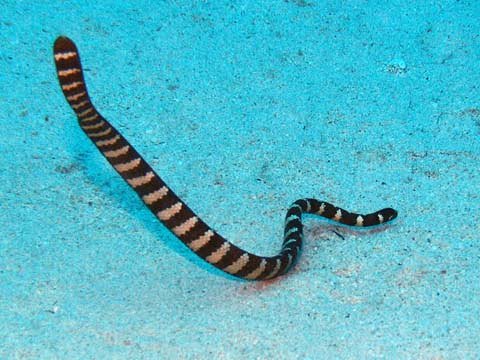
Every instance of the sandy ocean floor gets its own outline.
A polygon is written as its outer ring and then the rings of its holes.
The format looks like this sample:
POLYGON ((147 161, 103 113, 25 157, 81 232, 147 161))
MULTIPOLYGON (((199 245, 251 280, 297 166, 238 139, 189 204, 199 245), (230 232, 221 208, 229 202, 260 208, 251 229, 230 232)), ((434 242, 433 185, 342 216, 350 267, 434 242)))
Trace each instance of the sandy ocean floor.
POLYGON ((305 0, 261 1, 134 1, 126 5, 116 1, 0 1, 0 359, 479 359, 480 321, 480 1, 330 1, 305 0), (354 211, 369 212, 385 207, 396 207, 400 217, 391 225, 359 232, 316 217, 307 217, 304 253, 289 275, 272 282, 245 282, 225 275, 197 258, 153 216, 86 138, 59 89, 52 59, 52 43, 58 35, 69 35, 79 46, 91 95, 98 109, 128 138, 166 181, 201 217, 234 243, 257 254, 272 255, 280 248, 284 214, 289 204, 299 197, 316 197, 354 211))

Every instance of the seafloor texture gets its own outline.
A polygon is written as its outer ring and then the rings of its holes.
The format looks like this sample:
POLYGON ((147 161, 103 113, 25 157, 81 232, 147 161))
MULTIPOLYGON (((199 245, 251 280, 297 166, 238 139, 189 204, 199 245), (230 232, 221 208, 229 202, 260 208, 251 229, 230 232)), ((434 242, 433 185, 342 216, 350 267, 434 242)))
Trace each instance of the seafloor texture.
POLYGON ((183 359, 331 359, 477 359, 480 355, 480 233, 480 1, 350 1, 345 3, 310 0, 271 1, 137 1, 125 6, 116 1, 37 1, 0 1, 0 359, 39 359, 174 358, 183 359), (400 212, 394 225, 358 232, 311 216, 307 221, 304 254, 291 274, 270 283, 245 282, 229 277, 200 261, 155 219, 133 192, 107 164, 80 129, 59 88, 52 60, 52 43, 59 34, 69 35, 79 46, 92 99, 104 116, 122 131, 179 195, 219 232, 246 249, 272 256, 280 247, 284 211, 298 197, 317 197, 355 211, 367 212, 391 205, 400 212))

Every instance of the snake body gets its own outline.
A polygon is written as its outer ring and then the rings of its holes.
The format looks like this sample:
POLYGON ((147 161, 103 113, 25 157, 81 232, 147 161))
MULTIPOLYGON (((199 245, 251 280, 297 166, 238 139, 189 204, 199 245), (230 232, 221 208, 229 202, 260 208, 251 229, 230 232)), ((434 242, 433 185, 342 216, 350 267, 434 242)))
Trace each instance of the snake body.
POLYGON ((302 247, 303 229, 301 217, 303 213, 312 213, 347 225, 358 226, 372 226, 387 222, 395 218, 398 214, 394 209, 388 208, 364 215, 349 212, 330 203, 308 198, 296 200, 288 209, 285 220, 283 243, 280 252, 276 255, 268 257, 256 255, 241 249, 220 235, 191 210, 171 189, 131 145, 94 107, 88 94, 76 45, 68 37, 58 37, 54 44, 54 57, 59 81, 64 95, 77 116, 82 129, 108 161, 139 196, 156 217, 196 254, 207 262, 229 274, 245 279, 254 280, 270 279, 286 273, 296 262, 302 247))

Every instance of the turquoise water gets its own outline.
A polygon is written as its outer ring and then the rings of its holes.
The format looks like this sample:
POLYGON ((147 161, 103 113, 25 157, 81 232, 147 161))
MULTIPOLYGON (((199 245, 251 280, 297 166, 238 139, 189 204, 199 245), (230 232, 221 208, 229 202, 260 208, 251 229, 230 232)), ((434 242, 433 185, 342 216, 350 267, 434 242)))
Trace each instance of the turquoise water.
POLYGON ((248 358, 305 359, 475 359, 480 357, 479 185, 480 181, 480 2, 452 1, 407 2, 286 0, 282 1, 140 1, 127 5, 112 1, 0 2, 0 152, 0 359, 82 359, 123 358, 236 359, 248 358), (232 279, 198 259, 161 225, 105 161, 82 132, 57 83, 51 49, 57 35, 67 35, 78 44, 93 102, 200 216, 237 245, 260 254, 273 255, 280 247, 285 208, 296 198, 315 197, 355 211, 367 212, 390 206, 399 210, 399 218, 391 225, 367 231, 352 230, 318 218, 308 217, 304 250, 297 266, 286 276, 275 281, 255 283, 232 279))

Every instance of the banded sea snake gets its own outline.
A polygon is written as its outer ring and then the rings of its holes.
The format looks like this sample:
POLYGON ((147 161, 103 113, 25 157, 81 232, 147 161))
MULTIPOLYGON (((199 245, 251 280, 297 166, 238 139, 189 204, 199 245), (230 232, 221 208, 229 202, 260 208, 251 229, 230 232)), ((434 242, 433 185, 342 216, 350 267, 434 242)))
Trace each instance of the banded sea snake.
POLYGON ((209 263, 225 272, 244 279, 255 280, 270 279, 286 273, 295 263, 301 250, 303 237, 302 213, 316 214, 343 224, 354 226, 372 226, 387 222, 395 218, 398 214, 394 209, 386 208, 370 214, 362 215, 348 212, 329 203, 313 199, 299 199, 290 206, 286 214, 283 244, 279 254, 269 257, 259 256, 243 250, 227 240, 210 227, 189 208, 163 181, 125 138, 95 109, 88 95, 78 51, 74 43, 66 37, 58 37, 54 44, 54 57, 59 81, 63 92, 68 102, 78 117, 81 128, 120 175, 133 189, 157 218, 197 255, 209 263))

